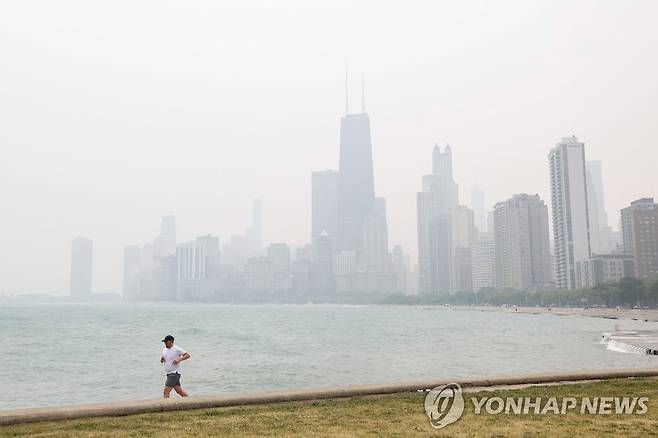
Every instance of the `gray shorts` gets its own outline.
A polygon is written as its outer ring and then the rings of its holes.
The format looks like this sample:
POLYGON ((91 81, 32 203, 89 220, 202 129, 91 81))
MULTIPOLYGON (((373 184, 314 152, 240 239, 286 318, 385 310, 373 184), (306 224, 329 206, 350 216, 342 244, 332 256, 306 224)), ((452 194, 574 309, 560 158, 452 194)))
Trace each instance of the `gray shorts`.
POLYGON ((180 381, 181 375, 178 373, 171 373, 166 375, 167 376, 165 384, 166 387, 168 387, 172 388, 178 385, 180 385, 180 381))

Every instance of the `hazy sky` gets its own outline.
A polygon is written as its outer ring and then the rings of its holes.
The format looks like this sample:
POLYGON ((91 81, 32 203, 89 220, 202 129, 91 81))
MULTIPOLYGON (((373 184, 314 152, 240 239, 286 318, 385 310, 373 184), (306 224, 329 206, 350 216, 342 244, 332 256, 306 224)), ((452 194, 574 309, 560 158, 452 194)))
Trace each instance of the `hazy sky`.
POLYGON ((421 175, 430 173, 432 144, 451 143, 462 203, 469 204, 471 185, 484 188, 488 207, 518 192, 538 193, 549 203, 547 153, 561 137, 574 134, 586 143, 587 159, 602 159, 609 221, 616 228, 619 209, 640 196, 658 196, 658 27, 658 1, 552 1, 350 2, 335 1, 55 2, 4 1, 0 11, 0 293, 68 293, 71 238, 81 235, 94 239, 93 290, 120 292, 123 246, 151 241, 158 233, 161 215, 176 214, 180 241, 210 232, 224 240, 248 226, 252 197, 263 198, 265 242, 305 243, 310 233, 310 171, 337 167, 339 120, 344 110, 343 85, 345 59, 350 67, 352 109, 360 109, 360 75, 365 73, 367 109, 371 116, 376 192, 387 199, 390 241, 416 254, 415 193, 420 189, 421 175))

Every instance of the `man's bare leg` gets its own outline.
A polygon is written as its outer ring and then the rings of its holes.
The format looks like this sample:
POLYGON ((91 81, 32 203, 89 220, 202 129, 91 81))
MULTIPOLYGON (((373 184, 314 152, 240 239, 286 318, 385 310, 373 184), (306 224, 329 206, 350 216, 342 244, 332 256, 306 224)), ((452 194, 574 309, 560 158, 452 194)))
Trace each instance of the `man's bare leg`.
POLYGON ((165 386, 164 389, 164 393, 163 391, 164 398, 169 398, 171 392, 173 388, 165 386))
POLYGON ((174 389, 180 396, 184 397, 188 397, 188 393, 184 390, 180 384, 175 386, 174 385, 174 389))

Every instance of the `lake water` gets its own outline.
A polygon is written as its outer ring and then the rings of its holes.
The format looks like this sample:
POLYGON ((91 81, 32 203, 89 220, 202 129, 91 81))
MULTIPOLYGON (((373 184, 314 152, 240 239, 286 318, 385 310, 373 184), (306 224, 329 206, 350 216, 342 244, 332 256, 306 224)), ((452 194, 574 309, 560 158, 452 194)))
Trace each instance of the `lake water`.
POLYGON ((0 393, 0 409, 154 398, 161 397, 164 375, 159 360, 164 335, 173 333, 177 343, 191 353, 191 359, 183 363, 181 384, 193 395, 367 383, 383 383, 418 379, 504 375, 540 372, 658 366, 658 357, 610 352, 599 343, 602 332, 612 330, 617 323, 622 329, 658 329, 658 323, 581 317, 453 310, 437 307, 383 306, 334 306, 175 304, 121 304, 83 304, 5 305, 0 307, 2 389, 0 393))

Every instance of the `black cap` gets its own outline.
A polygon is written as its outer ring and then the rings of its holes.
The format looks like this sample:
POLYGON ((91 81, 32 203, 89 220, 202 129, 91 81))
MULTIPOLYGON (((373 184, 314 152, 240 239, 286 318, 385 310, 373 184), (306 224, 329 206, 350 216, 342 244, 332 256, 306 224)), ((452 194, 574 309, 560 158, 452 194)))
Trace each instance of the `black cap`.
POLYGON ((172 335, 168 335, 161 341, 163 342, 170 341, 174 341, 174 337, 172 335))

